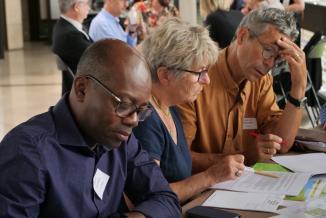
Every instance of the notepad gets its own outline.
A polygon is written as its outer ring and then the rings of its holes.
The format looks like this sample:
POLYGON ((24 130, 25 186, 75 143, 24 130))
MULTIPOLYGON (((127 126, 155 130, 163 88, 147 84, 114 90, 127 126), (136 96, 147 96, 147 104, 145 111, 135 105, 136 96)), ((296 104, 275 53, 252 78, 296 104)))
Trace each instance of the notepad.
POLYGON ((260 211, 271 212, 275 212, 282 201, 284 196, 280 195, 271 194, 251 193, 237 192, 217 190, 203 203, 203 206, 217 207, 221 208, 236 209, 245 210, 260 211))

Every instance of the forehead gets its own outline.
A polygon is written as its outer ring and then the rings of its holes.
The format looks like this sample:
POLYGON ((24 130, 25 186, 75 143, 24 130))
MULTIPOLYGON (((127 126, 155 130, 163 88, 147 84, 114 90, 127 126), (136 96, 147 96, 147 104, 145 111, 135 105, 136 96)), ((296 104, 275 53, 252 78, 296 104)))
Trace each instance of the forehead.
POLYGON ((147 67, 143 61, 139 58, 135 56, 136 57, 130 57, 127 62, 122 60, 116 64, 117 66, 112 71, 112 80, 107 82, 116 94, 124 100, 129 100, 136 103, 143 103, 142 100, 147 102, 147 98, 149 98, 151 90, 151 79, 150 74, 147 67))
POLYGON ((288 38, 285 34, 281 33, 277 28, 270 25, 269 25, 263 33, 258 36, 261 42, 262 42, 267 45, 269 45, 278 49, 279 49, 279 47, 277 43, 278 40, 282 38, 280 37, 286 37, 288 38))

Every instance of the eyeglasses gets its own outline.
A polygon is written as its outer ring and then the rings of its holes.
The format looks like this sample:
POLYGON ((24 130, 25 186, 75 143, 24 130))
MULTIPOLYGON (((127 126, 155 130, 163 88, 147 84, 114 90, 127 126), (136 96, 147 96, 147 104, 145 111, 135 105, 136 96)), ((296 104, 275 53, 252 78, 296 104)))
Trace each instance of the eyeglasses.
POLYGON ((276 67, 281 65, 286 62, 285 61, 285 60, 279 56, 278 51, 274 51, 276 50, 270 47, 266 47, 266 45, 259 40, 258 35, 254 33, 255 32, 248 30, 250 31, 250 35, 254 37, 258 42, 262 48, 262 57, 266 60, 273 58, 275 59, 275 63, 274 67, 276 67))
POLYGON ((136 112, 137 113, 138 121, 143 121, 151 114, 152 110, 150 106, 148 105, 139 107, 132 103, 124 102, 116 95, 106 86, 96 78, 94 76, 90 75, 86 75, 85 77, 92 80, 93 81, 103 88, 106 92, 108 94, 114 99, 117 103, 115 110, 116 115, 122 118, 125 118, 130 116, 136 112))
POLYGON ((208 69, 206 67, 204 70, 200 71, 195 71, 179 68, 178 68, 175 70, 183 71, 194 74, 194 75, 198 75, 198 77, 197 82, 200 83, 204 83, 206 82, 205 77, 205 75, 206 77, 208 73, 208 69))

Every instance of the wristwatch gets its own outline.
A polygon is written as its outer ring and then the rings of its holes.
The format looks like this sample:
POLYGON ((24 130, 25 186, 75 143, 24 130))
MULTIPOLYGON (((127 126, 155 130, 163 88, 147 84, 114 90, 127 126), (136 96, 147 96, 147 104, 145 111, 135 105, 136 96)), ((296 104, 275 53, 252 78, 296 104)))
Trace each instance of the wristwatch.
POLYGON ((289 102, 293 105, 298 108, 303 108, 305 107, 307 102, 307 98, 305 97, 301 99, 297 99, 293 97, 289 94, 287 96, 288 103, 289 102))

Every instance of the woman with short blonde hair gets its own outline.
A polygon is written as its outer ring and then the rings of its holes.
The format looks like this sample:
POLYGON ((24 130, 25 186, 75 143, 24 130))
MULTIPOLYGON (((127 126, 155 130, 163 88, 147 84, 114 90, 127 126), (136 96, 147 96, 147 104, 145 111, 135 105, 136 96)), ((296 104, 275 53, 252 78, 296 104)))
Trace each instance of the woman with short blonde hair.
POLYGON ((170 18, 145 39, 142 45, 142 51, 149 64, 152 77, 152 96, 150 103, 153 108, 152 115, 134 129, 135 134, 142 146, 160 166, 164 175, 169 182, 172 189, 177 195, 181 203, 211 186, 215 183, 235 178, 235 173, 244 168, 242 155, 232 155, 224 156, 216 163, 203 171, 197 172, 192 170, 192 157, 186 141, 180 117, 175 106, 187 102, 193 102, 201 91, 204 85, 208 85, 210 81, 208 74, 208 68, 216 62, 218 54, 218 48, 215 42, 212 41, 207 30, 203 27, 187 23, 178 18, 170 18), (197 174, 192 175, 193 172, 197 174))

